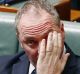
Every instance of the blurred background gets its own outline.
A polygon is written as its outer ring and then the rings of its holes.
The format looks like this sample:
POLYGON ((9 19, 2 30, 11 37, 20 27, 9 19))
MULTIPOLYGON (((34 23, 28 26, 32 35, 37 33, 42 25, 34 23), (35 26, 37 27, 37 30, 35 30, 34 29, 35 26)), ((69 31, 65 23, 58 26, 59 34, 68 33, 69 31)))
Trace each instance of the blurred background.
MULTIPOLYGON (((80 0, 47 0, 53 5, 53 7, 54 5, 57 10, 59 14, 61 19, 64 20, 75 21, 80 22, 80 0), (66 12, 66 16, 65 14, 66 12), (65 15, 65 16, 64 17, 64 15, 65 15)), ((14 10, 13 11, 17 12, 17 10, 21 8, 25 2, 27 0, 0 0, 0 11, 6 11, 7 13, 8 9, 14 10), (3 6, 3 10, 2 8, 3 6), (1 8, 1 6, 2 6, 2 7, 1 8)))

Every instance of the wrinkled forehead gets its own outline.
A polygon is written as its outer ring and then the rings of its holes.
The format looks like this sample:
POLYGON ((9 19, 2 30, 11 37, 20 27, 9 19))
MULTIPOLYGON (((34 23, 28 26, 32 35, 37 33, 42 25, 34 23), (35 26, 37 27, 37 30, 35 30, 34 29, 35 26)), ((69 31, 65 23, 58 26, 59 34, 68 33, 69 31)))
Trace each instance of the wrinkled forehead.
POLYGON ((43 13, 39 15, 34 15, 37 14, 33 12, 31 15, 31 13, 29 14, 30 13, 22 15, 21 19, 20 20, 18 28, 20 33, 24 35, 33 35, 31 36, 35 35, 33 36, 41 35, 50 30, 54 27, 56 30, 56 25, 54 20, 51 15, 50 15, 44 11, 40 11, 43 13))
POLYGON ((31 9, 27 12, 21 16, 19 23, 20 25, 33 26, 42 22, 46 21, 46 19, 49 20, 53 20, 53 19, 52 15, 51 15, 44 10, 39 11, 41 10, 38 11, 34 11, 33 8, 31 9))
POLYGON ((28 26, 27 26, 24 24, 19 26, 19 32, 24 36, 44 36, 42 35, 49 33, 47 32, 54 30, 52 29, 56 30, 57 28, 55 24, 54 23, 54 22, 47 20, 38 24, 34 25, 30 26, 32 25, 28 26))
POLYGON ((19 22, 19 26, 23 26, 23 25, 27 27, 32 27, 32 26, 36 27, 34 26, 38 25, 36 26, 41 25, 47 22, 51 23, 54 22, 55 24, 53 17, 49 14, 44 11, 43 12, 41 11, 43 13, 38 15, 37 13, 35 16, 35 13, 27 13, 22 15, 20 21, 19 22))

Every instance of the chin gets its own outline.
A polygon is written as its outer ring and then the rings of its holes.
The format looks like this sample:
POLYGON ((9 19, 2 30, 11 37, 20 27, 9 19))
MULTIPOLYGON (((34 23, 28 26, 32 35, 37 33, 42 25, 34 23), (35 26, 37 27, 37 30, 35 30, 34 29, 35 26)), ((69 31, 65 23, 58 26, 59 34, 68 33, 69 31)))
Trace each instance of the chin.
POLYGON ((33 60, 35 59, 31 60, 30 61, 34 67, 36 67, 37 61, 37 59, 33 60))
POLYGON ((32 57, 29 59, 31 63, 32 63, 35 68, 37 63, 38 57, 39 56, 34 56, 36 57, 32 57))

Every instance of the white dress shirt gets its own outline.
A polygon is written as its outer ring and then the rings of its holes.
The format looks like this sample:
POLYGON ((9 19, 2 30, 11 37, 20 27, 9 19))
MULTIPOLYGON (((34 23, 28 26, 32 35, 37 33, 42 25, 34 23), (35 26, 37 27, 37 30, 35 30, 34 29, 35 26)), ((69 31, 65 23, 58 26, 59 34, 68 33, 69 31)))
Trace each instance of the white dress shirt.
POLYGON ((33 73, 32 72, 35 68, 30 62, 29 73, 29 74, 33 73))

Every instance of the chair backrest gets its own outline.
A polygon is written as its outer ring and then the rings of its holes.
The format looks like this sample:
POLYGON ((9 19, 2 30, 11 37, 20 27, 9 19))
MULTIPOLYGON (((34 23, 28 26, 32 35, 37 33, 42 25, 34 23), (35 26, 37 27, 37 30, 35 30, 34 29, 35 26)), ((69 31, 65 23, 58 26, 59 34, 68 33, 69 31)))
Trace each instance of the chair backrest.
POLYGON ((7 55, 11 54, 15 54, 18 50, 18 41, 16 36, 16 32, 14 24, 15 15, 17 14, 13 13, 10 13, 0 12, 0 55, 5 55, 9 54, 7 55))
POLYGON ((80 55, 80 23, 75 22, 63 21, 62 22, 64 23, 65 35, 65 41, 71 49, 76 55, 80 55))

